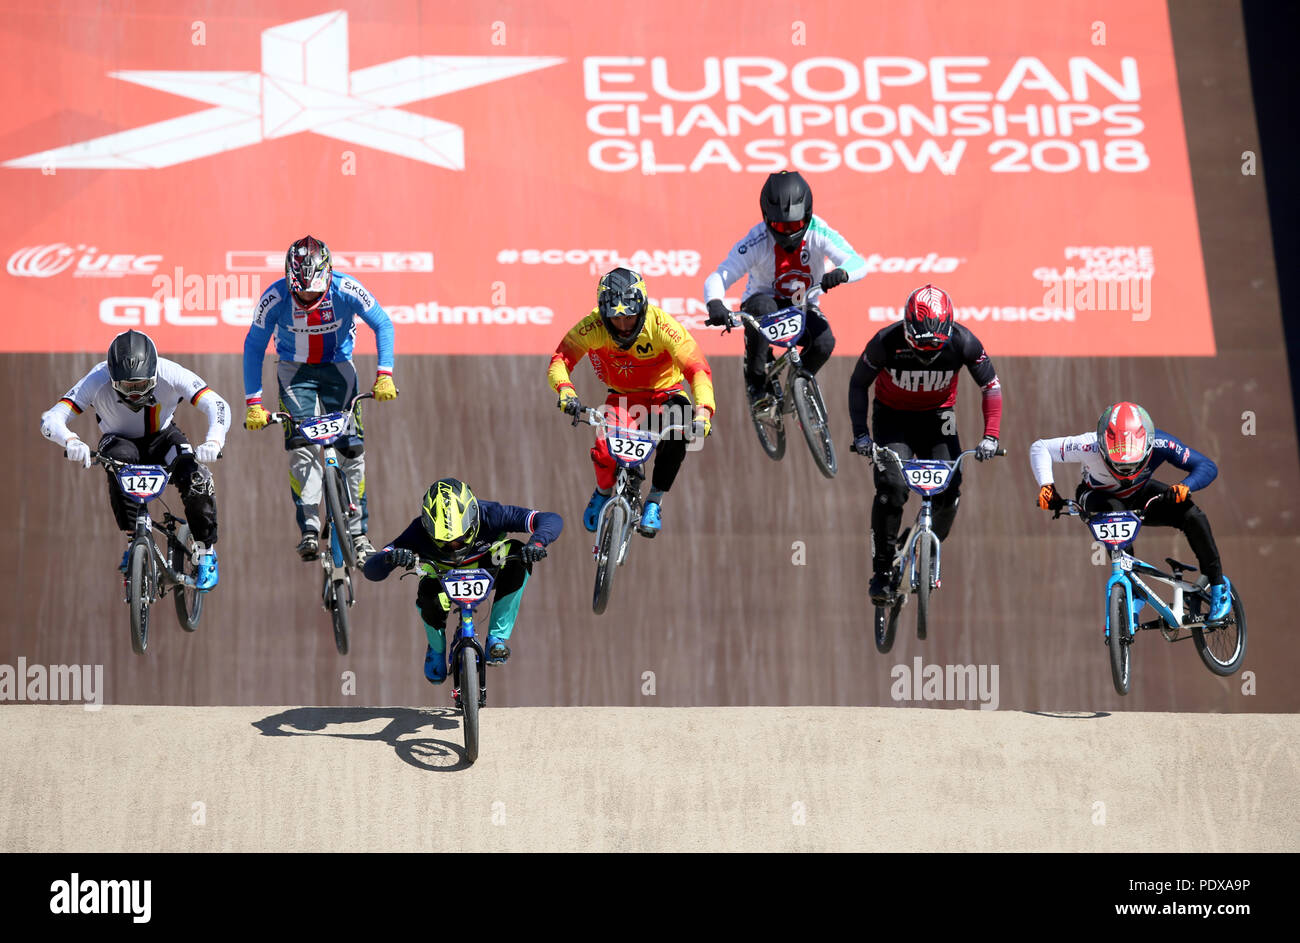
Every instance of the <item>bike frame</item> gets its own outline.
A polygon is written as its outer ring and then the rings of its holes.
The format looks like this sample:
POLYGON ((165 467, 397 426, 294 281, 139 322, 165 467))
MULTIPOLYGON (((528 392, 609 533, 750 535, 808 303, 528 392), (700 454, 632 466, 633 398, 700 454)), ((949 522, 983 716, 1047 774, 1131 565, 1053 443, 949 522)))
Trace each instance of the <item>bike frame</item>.
MULTIPOLYGON (((163 598, 168 590, 179 585, 192 589, 196 586, 194 577, 175 571, 159 548, 153 534, 155 528, 167 537, 170 551, 170 541, 175 538, 185 552, 189 552, 177 535, 176 524, 188 526, 184 520, 166 511, 162 525, 153 520, 148 508, 149 503, 161 497, 170 481, 170 474, 164 466, 126 463, 95 452, 91 456, 116 476, 133 469, 144 474, 161 474, 164 478, 163 486, 153 495, 141 496, 122 489, 123 496, 137 505, 136 519, 132 539, 132 546, 142 539, 150 549, 150 574, 152 585, 151 602, 163 598)), ((129 578, 129 574, 124 580, 124 585, 129 578)))
POLYGON ((932 498, 950 487, 964 458, 975 453, 976 449, 965 450, 954 460, 912 458, 905 461, 891 449, 873 444, 873 461, 879 454, 891 458, 896 463, 909 489, 921 496, 922 502, 915 521, 897 542, 894 565, 907 580, 912 592, 919 588, 916 548, 922 539, 931 543, 932 578, 934 586, 939 586, 941 581, 941 542, 932 529, 932 498), (926 489, 912 484, 903 473, 904 465, 913 463, 931 465, 943 465, 949 469, 949 474, 942 486, 926 489))
MULTIPOLYGON (((1113 586, 1122 586, 1130 601, 1126 625, 1122 628, 1132 638, 1138 630, 1160 629, 1169 641, 1177 640, 1177 633, 1182 628, 1205 621, 1205 616, 1200 614, 1189 616, 1185 610, 1186 594, 1204 596, 1204 587, 1181 578, 1178 571, 1171 575, 1130 554, 1129 549, 1136 540, 1138 530, 1120 546, 1108 546, 1112 572, 1106 582, 1104 597, 1108 604, 1113 586), (1139 599, 1151 606, 1159 618, 1146 623, 1136 624, 1131 602, 1139 599), (1169 605, 1141 576, 1173 588, 1173 602, 1169 605)), ((1067 500, 1063 513, 1077 517, 1086 524, 1095 519, 1109 514, 1130 515, 1142 522, 1141 512, 1135 511, 1090 513, 1074 500, 1067 500)), ((1105 639, 1110 640, 1112 630, 1109 605, 1105 604, 1105 639)))
POLYGON ((767 316, 772 322, 796 313, 805 319, 797 333, 786 338, 773 339, 765 334, 761 323, 751 315, 742 311, 737 313, 739 321, 753 329, 769 345, 786 348, 784 352, 765 367, 764 374, 765 381, 773 392, 773 416, 794 412, 793 399, 786 400, 777 382, 785 371, 795 374, 803 372, 801 357, 797 346, 806 328, 807 306, 793 305, 767 316))
POLYGON ((651 447, 643 457, 630 459, 610 451, 618 465, 613 492, 601 511, 597 520, 596 531, 599 535, 612 508, 620 506, 627 511, 624 532, 619 537, 618 565, 622 565, 625 560, 632 532, 643 508, 641 484, 645 479, 644 468, 663 439, 677 432, 689 432, 690 426, 686 424, 676 424, 661 428, 658 432, 617 426, 601 415, 599 410, 590 408, 576 416, 573 422, 583 421, 604 433, 611 429, 632 433, 632 437, 646 442, 651 447))

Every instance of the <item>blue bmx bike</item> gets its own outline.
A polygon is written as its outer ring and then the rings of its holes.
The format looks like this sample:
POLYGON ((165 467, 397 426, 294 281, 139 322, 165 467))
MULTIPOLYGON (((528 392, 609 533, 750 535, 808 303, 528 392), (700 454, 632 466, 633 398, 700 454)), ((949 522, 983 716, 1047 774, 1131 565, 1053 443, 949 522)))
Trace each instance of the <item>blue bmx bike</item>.
POLYGON ((1168 573, 1138 559, 1130 551, 1143 522, 1145 509, 1092 513, 1077 502, 1066 498, 1063 507, 1054 513, 1054 519, 1064 514, 1078 517, 1088 526, 1094 539, 1109 549, 1111 572, 1106 585, 1105 640, 1109 651, 1113 684, 1118 694, 1127 695, 1131 681, 1131 650, 1139 630, 1158 630, 1169 643, 1191 638, 1205 666, 1217 676, 1230 676, 1239 670, 1246 651, 1247 633, 1246 614, 1235 584, 1231 589, 1232 610, 1222 621, 1209 621, 1210 593, 1207 580, 1203 575, 1193 582, 1183 577, 1197 568, 1167 557, 1168 573), (1161 583, 1173 589, 1173 601, 1167 604, 1148 583, 1161 583), (1139 623, 1142 610, 1149 605, 1155 618, 1139 623))

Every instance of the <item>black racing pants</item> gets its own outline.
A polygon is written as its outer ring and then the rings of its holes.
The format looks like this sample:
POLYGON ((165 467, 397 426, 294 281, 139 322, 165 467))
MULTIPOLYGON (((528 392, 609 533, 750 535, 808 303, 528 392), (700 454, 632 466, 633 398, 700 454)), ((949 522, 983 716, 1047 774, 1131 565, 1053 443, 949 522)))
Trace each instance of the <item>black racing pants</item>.
MULTIPOLYGON (((896 410, 876 400, 873 407, 872 437, 877 444, 892 449, 903 459, 914 458, 954 460, 962 450, 956 430, 956 413, 952 408, 917 411, 896 410)), ((904 507, 910 493, 897 464, 884 456, 878 462, 874 473, 876 496, 872 506, 871 520, 874 570, 879 574, 887 574, 892 564, 904 507)), ((955 518, 960 493, 961 469, 953 475, 950 486, 932 499, 932 526, 937 537, 942 541, 948 536, 955 518)))
MULTIPOLYGON (((1197 559, 1199 568, 1212 584, 1223 581, 1221 561, 1208 519, 1203 510, 1188 498, 1179 504, 1169 500, 1159 500, 1144 514, 1144 525, 1175 527, 1183 533, 1197 559)), ((1090 489, 1082 482, 1076 492, 1076 500, 1090 512, 1142 509, 1150 500, 1168 492, 1171 486, 1153 479, 1149 481, 1133 494, 1123 498, 1102 491, 1090 489)))
MULTIPOLYGON (((97 451, 123 462, 162 465, 167 467, 173 483, 180 493, 185 510, 185 516, 195 540, 212 547, 217 541, 217 513, 214 482, 209 470, 198 462, 184 433, 174 424, 160 431, 137 438, 129 438, 108 434, 101 438, 97 451)), ((116 474, 109 472, 108 479, 110 503, 119 528, 129 533, 133 532, 139 505, 122 495, 116 474)))
MULTIPOLYGON (((518 597, 533 568, 517 557, 509 560, 502 568, 478 562, 466 566, 485 569, 496 577, 493 594, 492 611, 499 618, 488 620, 489 630, 497 628, 496 622, 503 616, 509 619, 509 628, 513 627, 514 617, 518 607, 518 597)), ((445 629, 449 611, 443 604, 442 588, 439 581, 426 575, 418 581, 416 605, 425 624, 438 629, 445 629)), ((511 553, 523 546, 520 541, 510 540, 511 553)), ((476 632, 479 620, 476 615, 476 632)))
MULTIPOLYGON (((835 342, 829 323, 818 307, 810 304, 806 306, 805 330, 799 344, 801 363, 810 373, 816 374, 829 359, 832 354, 835 342)), ((745 378, 748 385, 761 387, 770 344, 760 334, 749 325, 745 325, 745 378)), ((740 305, 742 311, 758 319, 789 306, 790 301, 756 293, 740 305)))

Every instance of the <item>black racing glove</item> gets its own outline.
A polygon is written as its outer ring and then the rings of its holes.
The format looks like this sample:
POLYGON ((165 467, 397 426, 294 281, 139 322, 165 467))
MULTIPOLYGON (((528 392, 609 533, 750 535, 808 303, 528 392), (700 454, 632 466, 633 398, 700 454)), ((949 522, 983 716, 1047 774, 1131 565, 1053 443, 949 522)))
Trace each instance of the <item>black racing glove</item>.
POLYGON ((838 267, 824 274, 820 282, 820 286, 823 292, 827 292, 839 285, 848 281, 849 277, 847 272, 842 268, 838 267))
POLYGON ((521 549, 521 556, 523 561, 527 564, 532 564, 547 556, 547 548, 543 544, 533 541, 531 541, 521 549))
POLYGON ((729 324, 731 313, 725 302, 718 299, 714 299, 707 302, 708 317, 706 323, 711 326, 724 326, 729 324))
POLYGON ((409 570, 414 568, 418 562, 418 555, 412 550, 405 548, 395 548, 389 551, 389 557, 395 568, 399 568, 409 570))

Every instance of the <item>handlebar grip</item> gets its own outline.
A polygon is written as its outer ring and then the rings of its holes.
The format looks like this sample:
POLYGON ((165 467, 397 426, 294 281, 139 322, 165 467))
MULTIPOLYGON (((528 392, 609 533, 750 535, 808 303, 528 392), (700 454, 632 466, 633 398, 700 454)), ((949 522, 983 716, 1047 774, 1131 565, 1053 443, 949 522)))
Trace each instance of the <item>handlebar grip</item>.
POLYGON ((1005 456, 1007 453, 1007 449, 1000 447, 995 451, 994 455, 999 456, 1005 456))

